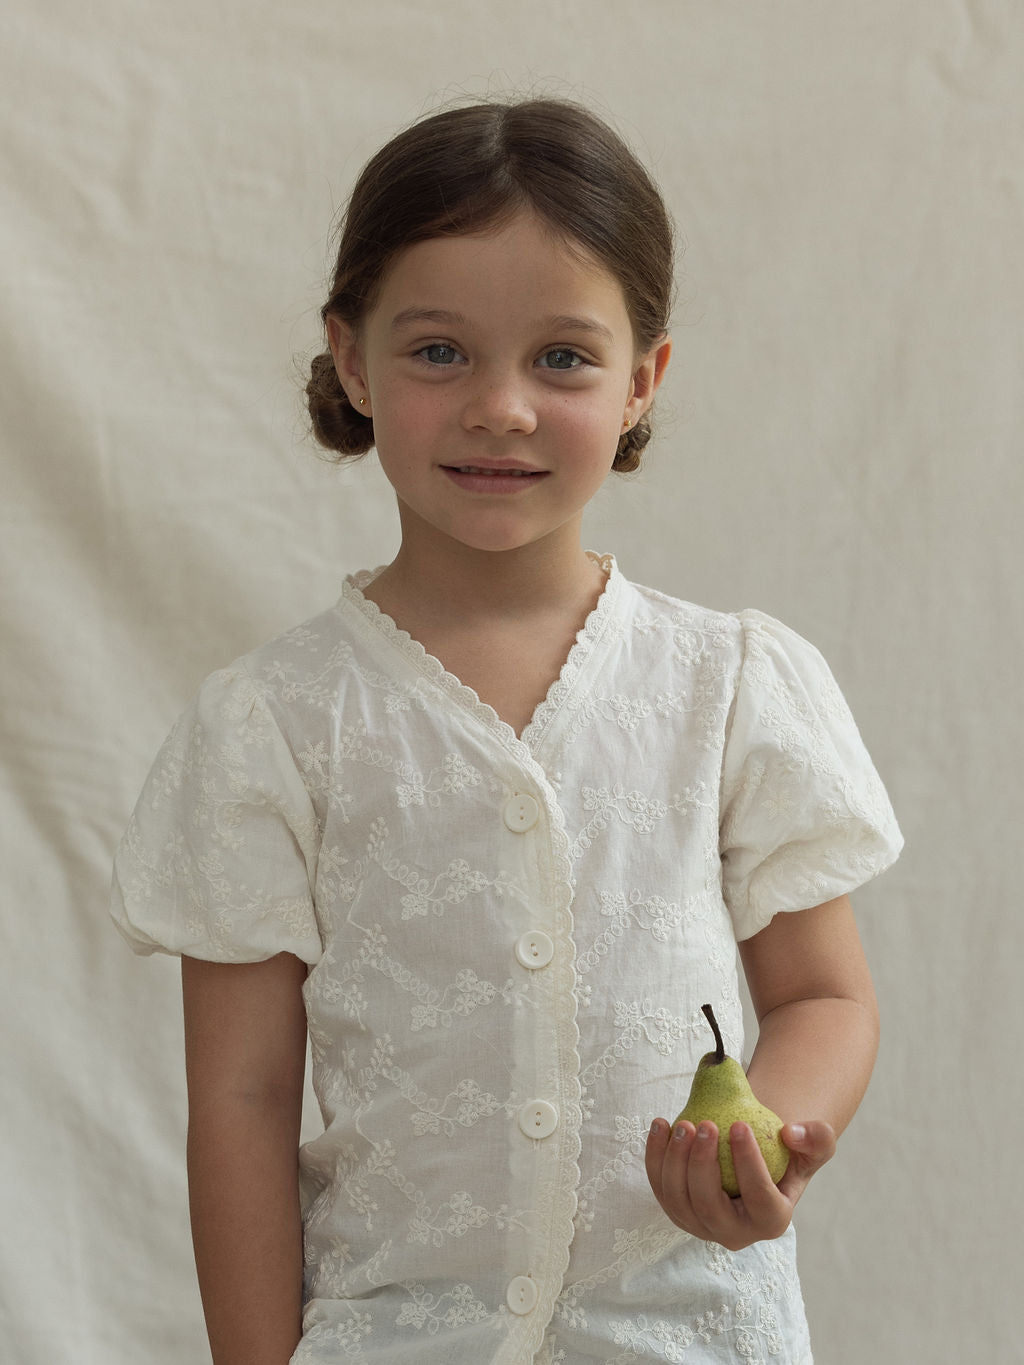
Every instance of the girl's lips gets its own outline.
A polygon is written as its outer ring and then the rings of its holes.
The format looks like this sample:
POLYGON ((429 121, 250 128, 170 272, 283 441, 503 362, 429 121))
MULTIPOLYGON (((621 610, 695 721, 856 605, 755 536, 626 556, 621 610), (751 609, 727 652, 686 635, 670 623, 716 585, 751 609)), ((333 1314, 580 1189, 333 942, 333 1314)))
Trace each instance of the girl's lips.
POLYGON ((462 466, 440 466, 451 481, 464 490, 495 494, 521 491, 546 477, 547 471, 526 469, 521 467, 496 468, 483 466, 466 465, 462 466))
POLYGON ((518 475, 523 475, 536 472, 525 467, 509 466, 481 466, 468 465, 464 466, 450 466, 462 473, 481 473, 489 475, 505 474, 518 475))

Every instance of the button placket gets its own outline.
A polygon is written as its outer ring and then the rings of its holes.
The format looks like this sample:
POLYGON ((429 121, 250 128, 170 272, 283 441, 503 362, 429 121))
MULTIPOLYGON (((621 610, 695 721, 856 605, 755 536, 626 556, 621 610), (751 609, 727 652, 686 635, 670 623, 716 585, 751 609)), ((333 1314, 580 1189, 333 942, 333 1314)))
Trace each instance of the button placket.
MULTIPOLYGON (((535 1141, 540 1141, 551 1136, 559 1126, 559 1109, 544 1099, 532 1099, 521 1105, 517 1114, 518 1126, 523 1135, 535 1141)), ((554 958, 555 946, 552 936, 540 929, 530 929, 520 935, 514 945, 514 953, 520 965, 531 972, 538 971, 549 965, 554 958)), ((528 793, 515 792, 502 807, 502 819, 507 829, 518 835, 523 835, 537 827, 543 810, 537 799, 528 793)), ((526 1316, 535 1309, 539 1299, 538 1286, 531 1274, 515 1276, 508 1284, 506 1298, 509 1309, 518 1316, 526 1316)))

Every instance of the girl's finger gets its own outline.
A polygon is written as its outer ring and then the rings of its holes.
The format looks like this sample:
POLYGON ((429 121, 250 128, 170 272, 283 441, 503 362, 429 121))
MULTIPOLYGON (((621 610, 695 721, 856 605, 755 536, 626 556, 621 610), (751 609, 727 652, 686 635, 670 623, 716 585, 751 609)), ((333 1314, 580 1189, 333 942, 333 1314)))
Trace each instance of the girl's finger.
POLYGON ((688 1171, 695 1129, 688 1121, 675 1124, 666 1146, 662 1170, 662 1183, 663 1205, 671 1209, 674 1218, 680 1226, 691 1227, 693 1222, 688 1192, 688 1171))
POLYGON ((730 1129, 730 1145, 744 1211, 752 1227, 756 1228, 759 1238, 771 1239, 781 1235, 789 1224, 792 1214, 792 1203, 774 1183, 754 1134, 748 1125, 736 1122, 730 1129))
POLYGON ((829 1124, 821 1121, 812 1121, 799 1124, 785 1124, 781 1132, 782 1140, 790 1150, 798 1154, 806 1162, 812 1162, 815 1170, 826 1162, 835 1154, 837 1142, 834 1130, 829 1124))
POLYGON ((718 1129, 712 1122, 701 1122, 692 1140, 687 1172, 687 1191, 690 1204, 696 1217, 710 1235, 729 1225, 732 1216, 731 1201, 721 1185, 721 1170, 718 1159, 718 1129))
POLYGON ((819 1121, 813 1121, 800 1124, 785 1124, 781 1133, 783 1141, 792 1155, 786 1172, 779 1184, 779 1189, 795 1203, 802 1193, 813 1174, 834 1155, 836 1148, 836 1134, 829 1124, 819 1121))
POLYGON ((649 1182, 656 1197, 660 1202, 662 1198, 662 1170, 665 1152, 670 1136, 670 1128, 666 1120, 657 1117, 653 1122, 648 1134, 645 1152, 645 1167, 649 1182))
POLYGON ((692 1124, 684 1123, 672 1127, 657 1119, 648 1138, 646 1160, 648 1176, 657 1199, 666 1213, 676 1225, 688 1231, 699 1233, 699 1224, 690 1208, 687 1190, 687 1171, 690 1145, 693 1140, 694 1130, 692 1124))
POLYGON ((769 1192, 775 1193, 776 1189, 757 1140, 749 1125, 738 1121, 731 1126, 729 1136, 730 1144, 736 1176, 744 1203, 749 1206, 750 1200, 769 1192))

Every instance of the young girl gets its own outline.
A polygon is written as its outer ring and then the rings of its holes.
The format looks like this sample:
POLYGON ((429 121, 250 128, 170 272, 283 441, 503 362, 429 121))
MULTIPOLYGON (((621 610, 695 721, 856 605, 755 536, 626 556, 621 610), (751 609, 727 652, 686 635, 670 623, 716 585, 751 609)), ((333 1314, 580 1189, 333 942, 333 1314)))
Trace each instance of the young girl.
POLYGON ((821 655, 781 624, 755 611, 724 615, 629 583, 611 558, 581 548, 581 513, 611 471, 636 469, 668 357, 673 242, 665 207, 646 173, 612 130, 572 103, 533 101, 444 111, 399 135, 369 162, 352 195, 324 319, 328 344, 307 387, 316 437, 346 457, 374 447, 398 498, 402 545, 392 564, 348 578, 338 604, 210 677, 166 741, 116 858, 114 916, 136 951, 182 953, 189 1111, 188 1170, 197 1265, 215 1365, 512 1365, 628 1361, 810 1361, 794 1255, 792 1210, 858 1105, 874 1062, 875 999, 846 893, 887 867, 901 847, 892 809, 821 655), (669 1125, 711 1040, 700 1005, 713 1002, 731 1055, 743 1054, 735 943, 761 1027, 748 1074, 756 1095, 784 1118, 790 1168, 776 1188, 748 1127, 730 1129, 741 1198, 722 1192, 714 1125, 669 1125), (297 1150, 307 1029, 325 1132, 297 1150))

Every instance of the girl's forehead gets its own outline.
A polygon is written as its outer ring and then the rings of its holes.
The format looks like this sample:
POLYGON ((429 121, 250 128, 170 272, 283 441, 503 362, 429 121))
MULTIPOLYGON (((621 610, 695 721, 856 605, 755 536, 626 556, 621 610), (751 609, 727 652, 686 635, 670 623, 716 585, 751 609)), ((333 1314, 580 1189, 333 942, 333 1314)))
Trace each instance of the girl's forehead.
POLYGON ((564 311, 573 300, 586 300, 590 308, 613 313, 619 321, 627 311, 622 288, 615 276, 579 242, 568 240, 536 215, 525 213, 480 232, 428 238, 405 247, 391 260, 378 294, 377 308, 386 312, 399 308, 443 306, 454 296, 485 306, 489 298, 514 307, 515 303, 548 299, 552 313, 564 311))

